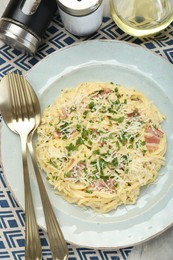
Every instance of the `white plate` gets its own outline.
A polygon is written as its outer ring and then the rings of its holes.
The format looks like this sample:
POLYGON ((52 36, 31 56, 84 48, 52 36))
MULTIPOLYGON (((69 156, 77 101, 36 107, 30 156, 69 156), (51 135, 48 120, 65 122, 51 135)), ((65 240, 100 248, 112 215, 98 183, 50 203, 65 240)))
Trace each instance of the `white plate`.
MULTIPOLYGON (((140 197, 135 205, 120 207, 116 210, 106 214, 97 214, 88 209, 84 210, 77 206, 68 203, 61 198, 54 194, 52 189, 45 180, 45 174, 42 175, 49 195, 66 240, 79 245, 87 247, 124 247, 142 242, 155 236, 162 232, 173 224, 173 216, 172 212, 173 204, 173 148, 173 137, 172 133, 173 125, 173 69, 171 65, 156 55, 138 46, 116 41, 88 41, 62 49, 52 54, 44 59, 32 68, 27 74, 27 78, 36 91, 39 97, 42 109, 54 101, 60 92, 65 87, 72 87, 83 81, 105 81, 119 83, 127 87, 132 86, 141 91, 153 101, 166 116, 166 120, 163 125, 164 130, 167 136, 168 146, 166 156, 166 165, 161 170, 157 182, 153 185, 142 189, 140 197)), ((19 137, 15 135, 3 124, 2 139, 2 157, 5 176, 20 205, 24 208, 24 197, 21 158, 19 137)), ((33 191, 36 210, 37 220, 40 227, 46 230, 41 203, 33 170, 31 168, 31 183, 33 191)))

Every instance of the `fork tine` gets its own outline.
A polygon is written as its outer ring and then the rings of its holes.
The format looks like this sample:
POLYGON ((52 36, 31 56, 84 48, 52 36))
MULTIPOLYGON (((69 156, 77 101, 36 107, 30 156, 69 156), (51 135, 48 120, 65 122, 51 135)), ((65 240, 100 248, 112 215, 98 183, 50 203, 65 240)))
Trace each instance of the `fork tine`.
POLYGON ((12 106, 14 110, 14 115, 17 121, 21 118, 23 122, 26 117, 29 121, 30 118, 34 117, 34 113, 33 102, 31 93, 30 86, 27 82, 24 77, 18 74, 10 73, 8 76, 10 85, 10 89, 12 101, 12 106))
POLYGON ((15 109, 14 111, 14 115, 17 121, 19 121, 21 119, 23 121, 25 117, 26 113, 26 107, 24 105, 24 100, 23 95, 21 91, 21 85, 20 87, 17 79, 16 74, 12 73, 11 72, 8 76, 9 78, 10 88, 11 94, 13 105, 15 109))
POLYGON ((31 105, 30 106, 30 115, 35 118, 36 110, 34 104, 34 99, 33 95, 32 88, 29 83, 25 80, 25 83, 29 86, 27 87, 28 93, 28 98, 30 98, 31 105))
POLYGON ((25 107, 27 111, 28 119, 31 119, 29 118, 34 117, 34 109, 32 97, 31 91, 30 87, 31 88, 29 84, 26 80, 22 74, 22 76, 18 75, 18 78, 20 83, 19 83, 21 87, 21 88, 23 91, 24 101, 25 107))
POLYGON ((16 87, 16 81, 14 81, 14 79, 12 75, 12 73, 10 73, 9 75, 8 73, 8 78, 7 78, 8 80, 10 92, 11 100, 12 104, 12 108, 13 116, 16 120, 17 122, 21 116, 21 114, 19 110, 18 109, 19 106, 18 103, 17 91, 15 91, 16 87))
POLYGON ((15 82, 16 82, 16 90, 18 95, 19 107, 21 108, 22 120, 24 120, 24 119, 29 117, 28 112, 26 100, 25 95, 25 88, 24 88, 25 86, 23 85, 21 80, 20 79, 20 75, 18 74, 13 74, 15 82))

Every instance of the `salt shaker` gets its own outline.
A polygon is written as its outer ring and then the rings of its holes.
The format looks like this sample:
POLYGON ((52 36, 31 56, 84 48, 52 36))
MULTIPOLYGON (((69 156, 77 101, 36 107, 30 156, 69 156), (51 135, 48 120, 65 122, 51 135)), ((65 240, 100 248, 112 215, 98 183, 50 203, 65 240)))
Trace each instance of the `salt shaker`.
POLYGON ((8 5, 0 20, 0 39, 6 43, 14 48, 28 53, 34 55, 50 22, 54 15, 57 9, 57 4, 56 0, 11 0, 8 5))
POLYGON ((102 23, 103 15, 103 11, 104 1, 102 0, 57 0, 58 7, 61 18, 63 23, 66 30, 75 35, 80 36, 86 36, 91 34, 98 30, 102 23))

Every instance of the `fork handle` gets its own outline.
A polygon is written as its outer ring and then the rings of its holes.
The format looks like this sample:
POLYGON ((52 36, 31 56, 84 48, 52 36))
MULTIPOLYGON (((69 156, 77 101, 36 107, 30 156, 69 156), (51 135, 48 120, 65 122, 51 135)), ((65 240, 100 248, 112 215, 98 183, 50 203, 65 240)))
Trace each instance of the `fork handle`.
POLYGON ((31 187, 29 177, 29 173, 28 168, 26 151, 27 137, 25 134, 21 134, 21 138, 22 156, 23 166, 24 182, 25 202, 25 260, 41 260, 42 250, 41 251, 41 246, 36 218, 34 208, 31 190, 31 187))
POLYGON ((64 260, 68 258, 68 250, 66 242, 63 235, 56 217, 51 204, 46 190, 39 170, 38 165, 36 161, 34 156, 34 152, 31 138, 29 138, 28 141, 28 148, 30 153, 34 168, 40 193, 46 223, 50 247, 52 254, 53 260, 64 260))

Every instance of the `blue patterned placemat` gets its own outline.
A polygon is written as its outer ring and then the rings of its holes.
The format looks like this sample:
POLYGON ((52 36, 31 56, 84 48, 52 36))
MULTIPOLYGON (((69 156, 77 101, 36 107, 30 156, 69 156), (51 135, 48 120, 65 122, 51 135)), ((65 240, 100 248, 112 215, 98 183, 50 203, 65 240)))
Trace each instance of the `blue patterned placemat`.
MULTIPOLYGON (((29 56, 11 48, 7 45, 0 43, 0 79, 9 72, 19 70, 27 71, 28 70, 39 61, 49 54, 59 49, 80 41, 99 39, 114 39, 129 42, 143 46, 143 47, 151 50, 162 56, 170 62, 173 63, 173 25, 171 25, 166 29, 153 38, 145 38, 141 39, 130 36, 121 31, 110 18, 104 18, 103 23, 99 31, 88 37, 83 38, 71 35, 64 28, 59 16, 56 16, 52 21, 38 50, 37 54, 33 57, 29 56)), ((5 259, 24 259, 24 213, 23 211, 16 201, 6 182, 2 167, 0 167, 0 226, 1 230, 0 235, 0 258, 5 259)), ((101 259, 106 260, 126 260, 133 248, 134 247, 129 247, 122 249, 101 250, 95 249, 82 248, 68 243, 69 255, 70 260, 82 259, 83 260, 97 260, 101 259)), ((48 243, 47 234, 40 229, 39 232, 40 234, 44 260, 48 260, 52 259, 48 243)))

